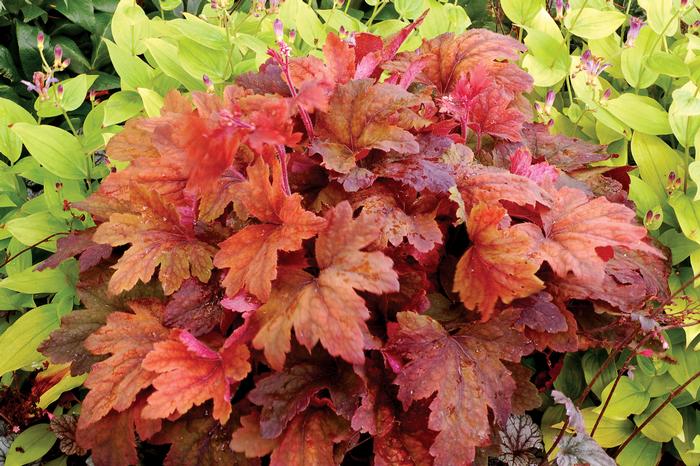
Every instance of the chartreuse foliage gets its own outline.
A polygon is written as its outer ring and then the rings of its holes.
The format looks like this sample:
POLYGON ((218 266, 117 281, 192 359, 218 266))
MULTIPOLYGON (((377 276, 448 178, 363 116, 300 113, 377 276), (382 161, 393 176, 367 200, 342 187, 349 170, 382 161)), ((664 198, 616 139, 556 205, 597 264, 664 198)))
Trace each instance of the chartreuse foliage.
MULTIPOLYGON (((409 11, 399 13, 389 4, 372 5, 364 18, 358 2, 346 10, 330 4, 315 11, 301 1, 248 7, 218 2, 216 9, 204 1, 137 3, 133 1, 63 0, 52 2, 7 1, 0 4, 0 27, 9 40, 0 46, 0 70, 5 84, 0 85, 0 101, 1 204, 2 222, 0 245, 5 254, 0 285, 0 309, 5 317, 0 325, 2 412, 11 427, 23 428, 41 419, 41 410, 52 407, 63 393, 81 386, 86 377, 80 364, 87 368, 98 356, 80 357, 72 375, 66 362, 50 364, 37 348, 59 325, 62 317, 73 320, 72 308, 91 301, 98 310, 90 314, 91 324, 80 323, 85 331, 98 329, 104 322, 106 302, 96 293, 75 290, 79 271, 88 269, 111 254, 111 246, 102 245, 82 254, 79 265, 68 261, 55 268, 44 268, 53 262, 41 262, 58 249, 69 255, 92 243, 88 234, 65 242, 66 235, 95 225, 92 219, 73 207, 94 192, 109 170, 103 151, 107 141, 122 129, 118 125, 132 117, 158 115, 168 89, 206 89, 208 85, 230 81, 245 70, 253 70, 266 59, 266 50, 276 41, 271 25, 276 17, 295 18, 297 39, 292 46, 293 54, 319 53, 328 31, 372 30, 380 35, 391 35, 417 17, 409 11), (359 20, 368 19, 375 5, 377 13, 368 27, 359 20), (101 102, 102 90, 120 88, 101 102), (116 76, 104 72, 113 66, 116 76), (24 77, 29 89, 18 81, 24 77), (43 35, 41 48, 36 36, 43 35), (35 380, 32 373, 42 368, 35 380)), ((419 30, 422 38, 448 31, 462 32, 470 23, 462 7, 436 3, 419 30)), ((32 462, 37 451, 48 451, 56 440, 50 436, 18 436, 13 444, 13 464, 32 462)), ((85 453, 70 440, 75 429, 75 417, 61 416, 51 428, 61 439, 61 451, 73 454, 85 453)), ((199 249, 183 249, 181 258, 214 250, 206 245, 199 249)), ((194 275, 206 280, 210 263, 205 261, 194 275)), ((410 33, 408 46, 416 48, 420 40, 410 33)), ((56 416, 64 412, 63 406, 51 409, 56 416)), ((70 338, 60 344, 72 345, 70 338)), ((42 422, 35 429, 47 428, 42 422)), ((126 165, 115 160, 113 166, 126 165)))
MULTIPOLYGON (((601 172, 621 174, 627 164, 633 164, 629 196, 638 214, 656 240, 669 249, 675 269, 669 284, 676 291, 700 272, 700 244, 697 215, 699 209, 697 156, 700 139, 700 40, 698 33, 700 14, 698 1, 627 1, 623 12, 611 2, 588 0, 554 3, 549 11, 542 0, 502 1, 505 14, 521 31, 528 50, 521 63, 533 77, 537 93, 543 98, 549 89, 558 93, 556 100, 551 92, 538 108, 542 121, 551 123, 553 132, 607 145, 612 158, 597 164, 601 172)), ((623 356, 616 367, 625 374, 615 385, 616 371, 612 367, 605 370, 585 403, 584 418, 590 434, 611 391, 610 399, 593 437, 605 447, 620 446, 634 430, 674 392, 700 369, 698 346, 698 291, 692 286, 679 292, 679 299, 665 309, 666 313, 685 320, 685 329, 665 333, 666 345, 658 353, 638 354, 626 364, 623 356)), ((697 410, 698 382, 694 381, 661 410, 622 451, 616 460, 623 465, 655 465, 663 451, 674 456, 685 464, 699 465, 697 410)), ((584 388, 572 381, 590 381, 607 356, 597 350, 566 359, 558 388, 575 400, 584 388)), ((560 408, 548 408, 542 425, 553 425, 563 417, 560 408)))
MULTIPOLYGON (((428 15, 387 40, 368 33, 323 36, 321 52, 297 58, 276 22, 276 46, 259 70, 243 74, 231 85, 208 84, 198 91, 176 54, 181 46, 156 35, 181 23, 149 20, 132 28, 147 39, 114 46, 153 82, 189 76, 179 81, 190 94, 168 91, 146 116, 133 119, 106 144, 111 173, 88 198, 73 204, 96 225, 66 238, 45 267, 82 266, 78 287, 83 308, 66 315, 40 349, 54 364, 69 364, 72 376, 87 376, 72 447, 91 451, 94 464, 132 464, 138 461, 137 441, 170 446, 165 464, 253 464, 263 457, 273 465, 338 465, 349 451, 362 444, 375 464, 468 464, 488 455, 502 428, 524 422, 513 415, 538 407, 541 401, 521 358, 537 351, 568 351, 634 336, 643 320, 632 312, 651 299, 667 299, 667 260, 624 201, 625 186, 611 174, 589 165, 609 158, 601 146, 550 134, 544 125, 533 124, 527 94, 533 79, 515 64, 525 50, 516 40, 481 29, 426 39, 416 51, 399 51, 428 15)), ((610 460, 602 449, 577 437, 566 438, 563 460, 580 463, 588 450, 610 460)), ((231 61, 263 61, 254 54, 231 61)))

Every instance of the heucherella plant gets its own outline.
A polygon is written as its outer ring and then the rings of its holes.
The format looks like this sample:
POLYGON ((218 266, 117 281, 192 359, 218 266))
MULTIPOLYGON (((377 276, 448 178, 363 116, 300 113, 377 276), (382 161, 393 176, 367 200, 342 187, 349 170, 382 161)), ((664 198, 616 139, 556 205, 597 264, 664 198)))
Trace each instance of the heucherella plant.
MULTIPOLYGON (((0 71, 4 77, 16 81, 16 91, 23 95, 25 84, 35 99, 26 105, 3 85, 0 92, 15 101, 0 99, 0 153, 5 157, 0 167, 1 226, 0 245, 6 256, 0 268, 0 345, 3 349, 3 360, 0 364, 0 428, 11 431, 1 442, 11 442, 9 463, 31 462, 50 452, 44 460, 62 461, 53 445, 61 438, 61 452, 82 455, 84 451, 67 440, 72 434, 79 405, 66 412, 61 401, 78 392, 86 375, 73 376, 66 364, 50 364, 36 348, 59 324, 60 318, 80 302, 75 293, 78 270, 91 264, 87 255, 81 266, 69 261, 54 269, 38 265, 58 248, 57 239, 93 225, 92 220, 73 206, 99 187, 99 181, 109 173, 104 154, 105 143, 122 129, 120 125, 134 116, 159 116, 165 95, 172 89, 221 93, 225 85, 244 72, 254 70, 268 59, 268 47, 275 46, 274 19, 281 18, 296 27, 283 32, 292 57, 321 53, 328 31, 339 31, 344 40, 352 41, 357 33, 367 32, 371 27, 362 23, 362 2, 316 9, 301 1, 242 3, 164 0, 141 3, 132 0, 33 2, 13 1, 0 4, 0 28, 19 14, 25 20, 12 27, 27 82, 21 86, 18 72, 5 61, 10 52, 0 44, 0 71), (42 46, 34 39, 40 31, 43 37, 42 46), (85 43, 91 43, 92 53, 87 52, 85 43)), ((471 22, 462 7, 431 1, 431 12, 401 46, 417 48, 421 37, 431 37, 448 30, 462 33, 471 22)), ((372 18, 371 30, 381 36, 390 36, 420 16, 400 7, 401 15, 390 7, 372 18)), ((95 249, 94 261, 110 252, 110 248, 95 249)))
MULTIPOLYGON (((427 16, 385 41, 366 32, 326 36, 321 56, 295 57, 280 23, 273 24, 276 45, 258 71, 241 74, 231 86, 208 86, 189 95, 169 91, 157 116, 132 119, 106 146, 112 172, 89 198, 77 204, 96 224, 61 241, 61 250, 44 264, 49 270, 74 255, 83 270, 77 287, 84 308, 68 315, 40 348, 54 363, 69 364, 72 375, 87 374, 79 416, 61 416, 77 449, 90 450, 95 465, 137 463, 139 442, 170 446, 165 464, 240 464, 264 459, 273 465, 338 465, 346 455, 363 455, 375 464, 472 464, 490 443, 503 443, 526 422, 517 417, 542 401, 521 358, 536 351, 572 351, 623 339, 643 350, 660 345, 661 334, 642 329, 642 322, 673 326, 680 319, 660 314, 651 304, 635 317, 644 304, 668 299, 666 253, 653 244, 624 199, 625 185, 589 164, 609 159, 602 147, 550 133, 545 125, 535 124, 526 93, 532 91, 532 78, 515 64, 525 49, 514 39, 479 29, 436 36, 411 52, 400 52, 402 44, 427 16)), ((571 458, 580 438, 563 442, 571 458)))
MULTIPOLYGON (((528 50, 520 63, 534 78, 536 99, 542 109, 546 94, 556 92, 556 102, 549 113, 538 112, 538 121, 552 121, 552 132, 606 145, 612 158, 596 163, 598 170, 625 182, 629 172, 629 200, 634 203, 638 216, 655 240, 669 249, 675 269, 669 280, 675 298, 663 304, 667 315, 683 318, 682 328, 671 331, 645 326, 663 336, 666 345, 649 352, 630 351, 622 356, 615 345, 608 353, 592 352, 564 359, 558 383, 568 397, 593 406, 582 410, 588 434, 607 448, 618 447, 616 461, 622 465, 654 465, 662 455, 670 455, 687 464, 697 465, 700 460, 694 441, 700 430, 696 422, 699 383, 691 378, 700 371, 697 341, 700 315, 696 277, 700 272, 700 243, 697 236, 698 192, 697 146, 700 142, 700 45, 697 26, 700 15, 700 1, 625 1, 622 10, 612 2, 585 0, 558 2, 549 10, 543 1, 531 0, 502 2, 504 12, 520 31, 528 50), (601 367, 603 372, 594 383, 592 391, 574 380, 590 382, 601 367), (602 363, 613 354, 616 365, 602 363)), ((545 413, 543 429, 545 446, 550 450, 561 428, 549 429, 564 418, 560 408, 550 407, 545 413)), ((624 191, 612 194, 606 196, 625 197, 624 191)), ((605 183, 597 187, 610 189, 605 183)))

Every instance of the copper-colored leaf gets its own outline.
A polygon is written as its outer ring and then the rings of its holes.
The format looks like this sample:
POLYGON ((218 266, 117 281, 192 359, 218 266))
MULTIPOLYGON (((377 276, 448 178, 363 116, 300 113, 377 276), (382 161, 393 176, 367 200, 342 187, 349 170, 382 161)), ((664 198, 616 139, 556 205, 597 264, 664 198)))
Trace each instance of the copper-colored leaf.
POLYGON ((219 290, 218 285, 203 284, 193 279, 189 279, 183 285, 172 297, 166 306, 163 318, 164 324, 171 328, 176 327, 185 329, 195 336, 206 334, 221 322, 224 310, 220 303, 224 293, 219 290))
POLYGON ((440 93, 448 93, 459 79, 464 76, 470 71, 479 67, 487 66, 491 63, 504 60, 516 61, 524 49, 523 45, 512 38, 483 29, 474 29, 459 35, 451 33, 446 33, 428 41, 424 41, 423 45, 414 52, 400 54, 395 61, 389 63, 384 68, 390 71, 401 71, 407 69, 410 63, 418 59, 425 61, 425 65, 419 74, 417 80, 422 83, 435 86, 440 93))
POLYGON ((457 333, 451 335, 436 321, 429 317, 407 312, 398 314, 398 326, 390 331, 390 337, 384 352, 404 364, 399 368, 395 382, 399 387, 398 398, 407 409, 414 401, 435 396, 430 405, 431 412, 428 428, 439 432, 430 450, 438 466, 453 464, 455 457, 467 463, 474 460, 476 447, 488 444, 490 434, 489 407, 492 411, 497 422, 504 423, 511 411, 511 401, 516 385, 501 359, 516 362, 531 350, 525 338, 512 328, 516 316, 511 312, 506 312, 485 324, 464 325, 457 333))
POLYGON ((510 226, 506 211, 502 207, 479 204, 470 211, 467 228, 472 245, 462 257, 456 267, 454 283, 454 291, 458 292, 462 301, 468 309, 478 309, 482 316, 482 322, 489 319, 498 300, 508 304, 515 299, 526 297, 543 289, 543 283, 536 275, 542 260, 537 260, 533 255, 534 240, 515 226, 510 226))
POLYGON ((246 345, 238 343, 235 338, 229 338, 218 352, 213 350, 186 331, 177 329, 172 331, 169 339, 155 344, 153 349, 143 361, 143 368, 158 375, 152 379, 156 390, 148 399, 148 404, 143 411, 143 416, 150 419, 167 417, 174 413, 185 414, 192 406, 199 405, 212 398, 214 403, 212 416, 224 424, 231 414, 231 384, 244 379, 251 369, 248 359, 250 354, 246 345))
POLYGON ((209 280, 215 247, 197 239, 193 226, 193 206, 174 206, 168 203, 156 192, 149 192, 139 186, 131 185, 130 211, 111 214, 108 221, 99 225, 93 237, 94 241, 115 246, 132 244, 114 266, 116 270, 110 281, 109 290, 115 294, 133 288, 139 280, 146 283, 151 279, 156 267, 160 267, 158 277, 166 294, 171 294, 178 289, 184 280, 192 276, 204 282, 209 280))
POLYGON ((142 367, 142 362, 155 343, 166 338, 168 333, 161 323, 163 304, 154 300, 130 302, 130 306, 134 313, 114 312, 107 317, 107 323, 91 335, 84 343, 86 348, 94 354, 111 356, 105 360, 93 365, 84 386, 91 388, 83 402, 83 408, 79 423, 82 428, 96 422, 108 414, 110 410, 123 411, 132 405, 140 391, 151 384, 156 374, 142 367))
POLYGON ((355 220, 349 203, 343 202, 326 214, 327 225, 316 241, 316 259, 321 270, 317 279, 303 271, 289 271, 280 277, 276 283, 269 301, 256 311, 262 327, 254 340, 255 348, 264 349, 266 358, 273 368, 280 370, 284 364, 285 354, 291 348, 290 335, 293 327, 297 341, 310 349, 319 341, 332 355, 341 357, 350 363, 363 363, 368 330, 365 322, 370 316, 364 300, 354 290, 362 290, 377 294, 399 291, 398 275, 392 270, 392 261, 379 251, 367 252, 362 251, 379 237, 380 227, 370 216, 362 215, 355 220))
POLYGON ((647 230, 635 221, 635 212, 624 205, 611 203, 606 198, 596 198, 590 201, 582 191, 564 187, 557 191, 555 203, 551 210, 542 213, 542 220, 544 235, 532 224, 526 225, 538 242, 537 249, 541 257, 546 260, 558 276, 566 277, 569 272, 593 285, 602 283, 605 276, 605 262, 600 253, 600 248, 613 247, 623 247, 648 253, 660 257, 664 257, 660 251, 646 242, 647 230))
POLYGON ((265 302, 270 296, 271 282, 277 277, 278 252, 283 251, 294 251, 301 248, 303 240, 313 237, 323 226, 324 220, 303 209, 301 196, 297 193, 287 197, 283 191, 281 168, 278 162, 273 165, 272 182, 269 178, 269 168, 261 158, 248 169, 248 180, 240 184, 238 196, 250 213, 264 223, 247 226, 219 245, 221 249, 213 260, 216 267, 229 269, 223 283, 229 296, 233 296, 243 289, 265 302))
POLYGON ((64 261, 72 257, 78 256, 79 269, 81 273, 86 271, 95 266, 103 260, 109 258, 112 252, 112 248, 108 245, 95 243, 92 239, 95 229, 91 228, 83 231, 72 232, 69 236, 61 237, 57 240, 57 252, 37 266, 36 270, 43 270, 49 268, 55 268, 64 261))

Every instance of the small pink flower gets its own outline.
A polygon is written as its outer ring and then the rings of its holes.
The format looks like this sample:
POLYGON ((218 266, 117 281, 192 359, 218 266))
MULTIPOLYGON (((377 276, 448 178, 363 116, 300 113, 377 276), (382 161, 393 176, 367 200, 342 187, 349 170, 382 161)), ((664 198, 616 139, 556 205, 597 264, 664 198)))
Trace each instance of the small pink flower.
POLYGON ((273 25, 273 29, 275 34, 276 40, 279 42, 283 40, 284 32, 284 27, 282 22, 279 18, 274 21, 273 25))
POLYGON ((45 35, 41 30, 37 35, 37 47, 40 51, 43 50, 44 46, 45 39, 45 35))
POLYGON ((563 20, 564 16, 564 1, 562 0, 556 0, 556 19, 560 21, 563 20))

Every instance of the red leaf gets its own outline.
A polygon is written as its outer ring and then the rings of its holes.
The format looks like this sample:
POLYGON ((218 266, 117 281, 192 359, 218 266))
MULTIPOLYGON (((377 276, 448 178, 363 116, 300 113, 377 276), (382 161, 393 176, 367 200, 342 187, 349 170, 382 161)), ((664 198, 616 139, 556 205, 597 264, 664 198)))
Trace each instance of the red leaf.
POLYGON ((500 359, 516 362, 530 350, 524 337, 511 328, 516 316, 506 312, 486 324, 465 325, 454 335, 449 334, 439 323, 429 317, 407 312, 398 314, 398 326, 390 331, 390 338, 383 352, 404 362, 394 382, 399 386, 398 398, 406 409, 415 401, 435 396, 430 405, 431 413, 427 427, 439 433, 430 450, 437 466, 453 464, 456 457, 468 464, 474 460, 476 447, 488 444, 491 430, 489 421, 488 408, 492 410, 498 423, 504 423, 510 413, 512 396, 517 386, 500 359))
POLYGON ((130 465, 138 464, 135 429, 143 440, 147 439, 160 430, 161 420, 145 420, 141 418, 141 412, 145 403, 145 396, 140 396, 136 402, 128 409, 122 412, 110 411, 108 415, 100 420, 86 427, 79 419, 78 427, 76 434, 78 445, 83 448, 91 450, 91 456, 95 466, 130 465))
POLYGON ((241 455, 236 453, 229 448, 229 443, 233 429, 233 422, 230 421, 223 426, 214 419, 206 414, 206 409, 195 409, 174 422, 166 422, 162 430, 148 441, 156 445, 170 444, 170 448, 162 465, 167 466, 210 466, 229 465, 244 466, 258 464, 253 461, 248 461, 241 455))
POLYGON ((254 390, 249 393, 248 398, 255 404, 263 407, 260 417, 260 432, 263 438, 270 439, 278 437, 296 415, 306 410, 314 397, 322 390, 328 390, 333 407, 339 415, 350 418, 357 407, 362 385, 360 380, 347 365, 338 366, 334 361, 316 359, 289 367, 282 372, 274 373, 258 381, 254 390))
POLYGON ((324 220, 305 210, 301 204, 302 199, 299 194, 285 195, 282 186, 281 168, 278 162, 273 165, 272 181, 269 180, 269 167, 259 158, 248 170, 248 180, 240 184, 238 196, 250 213, 264 223, 247 226, 219 245, 221 249, 213 260, 217 268, 230 268, 223 282, 229 296, 233 296, 243 289, 254 295, 262 301, 266 301, 270 297, 271 283, 277 276, 277 264, 279 251, 294 251, 301 248, 302 240, 314 237, 324 224, 324 220))
POLYGON ((568 327, 566 319, 557 305, 552 302, 552 297, 549 293, 541 292, 525 298, 521 299, 514 302, 512 307, 521 313, 520 317, 517 321, 517 324, 522 325, 538 332, 549 333, 557 333, 566 331, 568 327))
POLYGON ((325 63, 318 58, 313 56, 290 59, 289 68, 293 83, 299 89, 304 83, 313 82, 327 83, 333 86, 337 84, 344 84, 351 80, 355 72, 355 49, 340 39, 336 33, 328 33, 323 49, 325 63))
POLYGON ((81 273, 86 271, 100 263, 101 261, 110 257, 113 249, 108 245, 95 243, 92 239, 95 229, 91 228, 73 233, 66 237, 60 237, 57 241, 57 252, 37 266, 36 270, 41 270, 58 267, 64 261, 72 257, 79 256, 79 270, 81 273))
POLYGON ((220 304, 224 294, 219 290, 218 285, 205 285, 193 279, 188 279, 183 285, 173 296, 166 306, 162 322, 169 327, 177 327, 185 329, 195 336, 206 334, 219 324, 223 316, 224 310, 220 304))
POLYGON ((79 423, 80 427, 86 427, 100 420, 112 410, 123 411, 129 408, 134 402, 139 392, 150 385, 157 375, 142 366, 142 362, 155 343, 167 338, 167 329, 160 324, 163 308, 163 304, 155 300, 131 301, 130 306, 134 313, 114 312, 107 317, 107 323, 91 335, 84 343, 87 349, 97 355, 112 355, 105 360, 94 364, 85 382, 85 386, 90 389, 83 402, 83 408, 79 423))
POLYGON ((313 152, 321 154, 324 164, 327 168, 342 174, 349 174, 355 166, 360 153, 370 149, 391 150, 401 153, 416 153, 420 148, 414 136, 406 130, 411 126, 395 120, 395 116, 398 111, 412 107, 420 103, 420 99, 399 87, 391 84, 376 84, 370 79, 352 81, 347 84, 339 86, 331 98, 328 112, 320 115, 317 124, 317 139, 310 148, 313 152))
POLYGON ((166 418, 174 413, 185 414, 191 407, 200 405, 209 399, 213 399, 214 405, 212 416, 223 424, 228 420, 231 412, 231 384, 241 380, 249 373, 251 367, 248 361, 250 353, 246 345, 237 343, 234 338, 229 338, 218 351, 214 351, 186 331, 177 329, 172 331, 168 340, 157 343, 143 361, 143 367, 157 374, 152 383, 156 390, 148 399, 148 405, 144 408, 143 417, 151 419, 166 418))
POLYGON ((367 252, 361 251, 378 238, 380 230, 372 218, 365 215, 353 219, 350 204, 344 201, 326 214, 327 225, 316 241, 316 259, 321 270, 318 279, 302 271, 287 271, 277 280, 269 301, 257 310, 257 317, 261 323, 260 331, 254 340, 254 347, 264 349, 266 358, 273 368, 280 371, 291 345, 289 337, 294 326, 297 341, 310 350, 319 340, 329 353, 356 364, 364 362, 363 348, 367 347, 368 330, 365 322, 370 316, 364 300, 354 290, 362 290, 377 294, 399 291, 398 275, 392 270, 392 261, 381 252, 367 252))
POLYGON ((506 305, 515 299, 526 297, 543 289, 543 282, 535 275, 542 263, 533 256, 535 242, 523 231, 516 226, 509 226, 510 222, 503 207, 479 204, 470 211, 467 228, 472 245, 462 257, 456 267, 454 283, 454 291, 459 293, 462 301, 467 309, 478 309, 484 322, 490 318, 499 299, 506 305))

